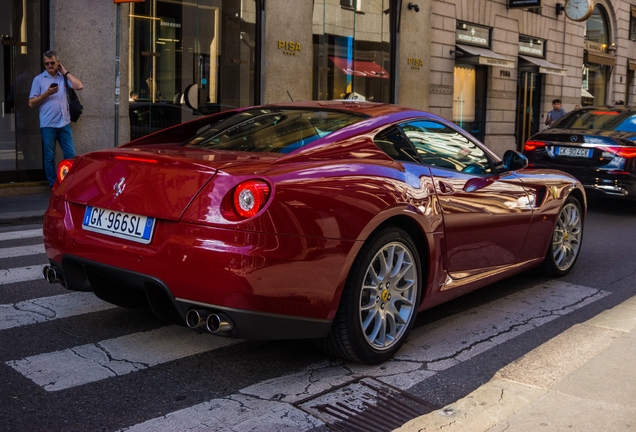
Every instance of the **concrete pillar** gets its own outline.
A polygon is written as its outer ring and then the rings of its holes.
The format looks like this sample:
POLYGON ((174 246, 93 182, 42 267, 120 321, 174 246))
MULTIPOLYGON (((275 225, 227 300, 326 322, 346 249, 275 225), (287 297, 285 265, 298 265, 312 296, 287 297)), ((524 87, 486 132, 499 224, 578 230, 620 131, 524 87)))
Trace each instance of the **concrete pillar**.
POLYGON ((312 36, 313 14, 313 2, 292 0, 279 0, 265 2, 266 12, 265 34, 263 44, 263 103, 273 103, 290 101, 290 95, 293 100, 310 100, 312 95, 312 77, 313 55, 312 36))
POLYGON ((77 93, 84 107, 84 111, 79 121, 71 124, 74 136, 76 150, 78 154, 114 146, 115 114, 115 94, 116 26, 117 7, 121 7, 120 73, 119 144, 129 141, 128 98, 127 76, 129 4, 117 5, 110 1, 51 0, 51 49, 58 51, 61 63, 84 83, 84 89, 77 93))
POLYGON ((417 4, 419 12, 414 9, 408 9, 408 2, 404 1, 402 5, 400 28, 396 58, 397 68, 397 104, 418 109, 429 110, 431 59, 431 28, 432 0, 420 0, 411 3, 417 4))

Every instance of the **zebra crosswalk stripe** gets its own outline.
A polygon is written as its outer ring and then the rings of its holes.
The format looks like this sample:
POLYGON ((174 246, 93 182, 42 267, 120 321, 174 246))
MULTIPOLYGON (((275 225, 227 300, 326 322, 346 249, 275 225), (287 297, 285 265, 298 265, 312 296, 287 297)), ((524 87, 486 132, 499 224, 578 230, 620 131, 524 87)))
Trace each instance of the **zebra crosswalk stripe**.
POLYGON ((19 282, 30 281, 44 278, 43 277, 42 272, 43 265, 39 265, 37 266, 32 266, 16 268, 4 269, 0 269, 0 285, 9 284, 19 282))
POLYGON ((8 365, 48 391, 57 391, 149 368, 160 364, 234 344, 240 341, 195 332, 190 329, 174 325, 147 332, 138 333, 50 353, 42 354, 7 362, 8 365))
POLYGON ((15 257, 31 255, 41 254, 45 253, 44 245, 40 244, 41 245, 31 245, 15 247, 5 248, 0 249, 0 259, 12 258, 15 257))
POLYGON ((30 238, 36 237, 40 237, 44 234, 42 228, 38 228, 40 229, 25 230, 5 232, 0 234, 0 241, 12 240, 30 238))
MULTIPOLYGON (((404 346, 393 359, 381 365, 367 366, 327 360, 311 365, 299 372, 256 383, 224 397, 214 399, 135 424, 124 430, 137 432, 163 430, 206 429, 213 425, 214 430, 292 430, 300 432, 323 426, 323 420, 307 412, 299 403, 321 394, 326 395, 354 380, 367 376, 402 389, 407 389, 451 367, 466 361, 503 343, 606 296, 606 291, 555 281, 550 281, 492 302, 415 329, 404 346)), ((152 330, 5 362, 8 366, 48 392, 54 392, 121 376, 194 355, 226 347, 240 341, 198 333, 180 326, 168 326, 152 330)), ((91 293, 71 293, 28 300, 13 304, 0 305, 0 331, 105 310, 115 307, 98 299, 91 293)), ((0 285, 35 277, 32 271, 37 268, 39 279, 41 268, 29 267, 0 270, 0 285)), ((0 248, 0 258, 45 253, 42 245, 0 248)), ((28 230, 23 233, 1 233, 0 239, 37 237, 37 230, 28 230)))
MULTIPOLYGON (((214 425, 214 430, 242 430, 249 431, 272 430, 291 430, 302 432, 316 427, 323 423, 317 418, 299 414, 295 404, 320 394, 325 395, 347 383, 366 376, 405 390, 444 370, 515 337, 604 297, 610 293, 601 290, 558 282, 550 282, 511 295, 474 310, 470 310, 417 329, 412 334, 404 348, 390 361, 380 365, 370 366, 327 361, 315 364, 298 373, 264 381, 242 389, 236 394, 206 402, 134 425, 123 430, 127 432, 149 432, 159 430, 177 430, 183 424, 190 430, 207 429, 208 425, 214 425), (235 427, 245 409, 255 411, 258 424, 247 422, 239 428, 235 427), (291 417, 281 415, 268 404, 277 404, 288 403, 287 410, 291 417), (295 425, 289 425, 289 421, 295 421, 295 425)), ((340 400, 341 404, 347 404, 348 400, 340 400)))
POLYGON ((101 311, 118 307, 98 299, 92 292, 73 292, 71 293, 29 300, 14 304, 8 304, 0 305, 0 330, 43 322, 101 311))

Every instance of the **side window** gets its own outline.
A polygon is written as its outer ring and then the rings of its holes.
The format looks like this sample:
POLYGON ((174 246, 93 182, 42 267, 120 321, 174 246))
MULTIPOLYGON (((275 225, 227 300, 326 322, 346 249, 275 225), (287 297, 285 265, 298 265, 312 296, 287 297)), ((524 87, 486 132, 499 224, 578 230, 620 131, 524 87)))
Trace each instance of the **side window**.
POLYGON ((482 149, 462 134, 440 123, 430 120, 417 120, 409 122, 400 125, 404 133, 413 144, 420 158, 424 164, 442 168, 474 174, 484 175, 492 172, 488 157, 482 149))
POLYGON ((380 133, 374 138, 375 145, 393 159, 399 161, 415 163, 421 163, 411 144, 397 127, 392 127, 380 133))

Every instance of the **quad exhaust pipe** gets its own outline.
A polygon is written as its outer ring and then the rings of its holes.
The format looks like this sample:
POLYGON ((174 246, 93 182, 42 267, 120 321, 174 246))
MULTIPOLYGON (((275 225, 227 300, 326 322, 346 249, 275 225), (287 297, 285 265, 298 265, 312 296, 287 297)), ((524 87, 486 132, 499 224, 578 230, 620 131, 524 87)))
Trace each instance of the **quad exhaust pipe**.
POLYGON ((205 310, 190 309, 186 315, 186 323, 188 327, 194 329, 199 328, 214 334, 221 333, 226 333, 232 331, 234 328, 234 324, 230 318, 226 315, 221 313, 216 313, 211 311, 205 310))
POLYGON ((58 275, 56 271, 52 266, 46 265, 43 269, 43 275, 44 279, 48 281, 50 284, 59 283, 63 282, 63 279, 58 275))

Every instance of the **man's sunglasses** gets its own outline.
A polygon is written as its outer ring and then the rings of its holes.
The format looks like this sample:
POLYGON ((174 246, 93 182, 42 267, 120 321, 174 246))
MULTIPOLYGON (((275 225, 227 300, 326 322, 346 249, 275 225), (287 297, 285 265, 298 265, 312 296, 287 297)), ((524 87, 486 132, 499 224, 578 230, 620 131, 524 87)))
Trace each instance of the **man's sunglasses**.
POLYGON ((56 61, 51 61, 53 62, 44 62, 44 64, 45 66, 54 65, 56 64, 56 61))

